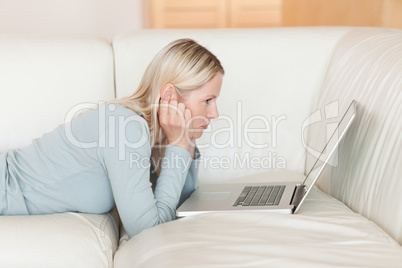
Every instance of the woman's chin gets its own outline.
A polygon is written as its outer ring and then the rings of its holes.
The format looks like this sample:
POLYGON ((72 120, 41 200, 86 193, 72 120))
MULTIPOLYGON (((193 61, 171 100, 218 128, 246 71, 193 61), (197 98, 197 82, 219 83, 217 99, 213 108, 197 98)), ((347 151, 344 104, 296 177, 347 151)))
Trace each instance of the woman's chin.
POLYGON ((193 131, 192 136, 193 139, 197 139, 201 137, 203 133, 204 129, 197 129, 193 131))

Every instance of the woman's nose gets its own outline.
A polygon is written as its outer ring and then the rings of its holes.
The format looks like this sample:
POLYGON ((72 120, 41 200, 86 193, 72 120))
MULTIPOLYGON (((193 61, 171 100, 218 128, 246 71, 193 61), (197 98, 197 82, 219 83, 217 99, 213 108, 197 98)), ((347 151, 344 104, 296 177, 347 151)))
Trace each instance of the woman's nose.
POLYGON ((207 116, 210 119, 215 119, 219 117, 219 113, 216 104, 212 109, 207 116))

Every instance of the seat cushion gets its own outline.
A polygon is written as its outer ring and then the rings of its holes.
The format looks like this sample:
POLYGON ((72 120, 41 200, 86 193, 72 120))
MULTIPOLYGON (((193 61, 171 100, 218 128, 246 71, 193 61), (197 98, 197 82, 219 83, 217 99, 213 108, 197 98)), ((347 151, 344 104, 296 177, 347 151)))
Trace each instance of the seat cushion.
POLYGON ((33 216, 4 216, 0 217, 0 242, 1 262, 0 266, 10 268, 21 267, 25 268, 34 267, 67 267, 65 268, 77 267, 88 268, 113 267, 113 255, 117 249, 118 233, 117 213, 113 212, 99 215, 91 214, 69 213, 33 216))
POLYGON ((115 268, 136 267, 219 267, 271 267, 398 267, 402 261, 402 247, 375 224, 360 215, 353 212, 343 204, 330 196, 314 188, 298 214, 290 215, 267 213, 239 212, 213 213, 187 217, 146 230, 122 245, 115 256, 115 268))

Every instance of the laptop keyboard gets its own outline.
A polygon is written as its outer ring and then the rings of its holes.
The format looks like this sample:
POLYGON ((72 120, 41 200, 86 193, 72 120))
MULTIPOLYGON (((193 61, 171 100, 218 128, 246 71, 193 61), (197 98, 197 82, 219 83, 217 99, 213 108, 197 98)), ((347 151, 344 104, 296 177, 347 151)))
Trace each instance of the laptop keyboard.
POLYGON ((240 195, 237 199, 233 206, 277 206, 279 203, 285 189, 286 185, 277 185, 273 186, 246 186, 243 190, 240 195))

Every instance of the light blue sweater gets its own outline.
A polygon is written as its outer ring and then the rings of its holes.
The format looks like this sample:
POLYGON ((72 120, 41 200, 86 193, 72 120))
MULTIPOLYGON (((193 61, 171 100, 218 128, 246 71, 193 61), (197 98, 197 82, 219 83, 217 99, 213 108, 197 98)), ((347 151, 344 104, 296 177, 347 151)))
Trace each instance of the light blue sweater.
POLYGON ((106 213, 116 205, 123 224, 130 238, 147 228, 175 219, 175 209, 198 187, 198 161, 192 159, 188 151, 178 146, 167 146, 160 173, 154 191, 151 186, 151 153, 149 128, 145 120, 130 109, 120 105, 108 104, 84 112, 69 123, 61 125, 51 132, 34 141, 32 145, 0 155, 0 215, 50 214, 70 211, 88 213, 106 213))

